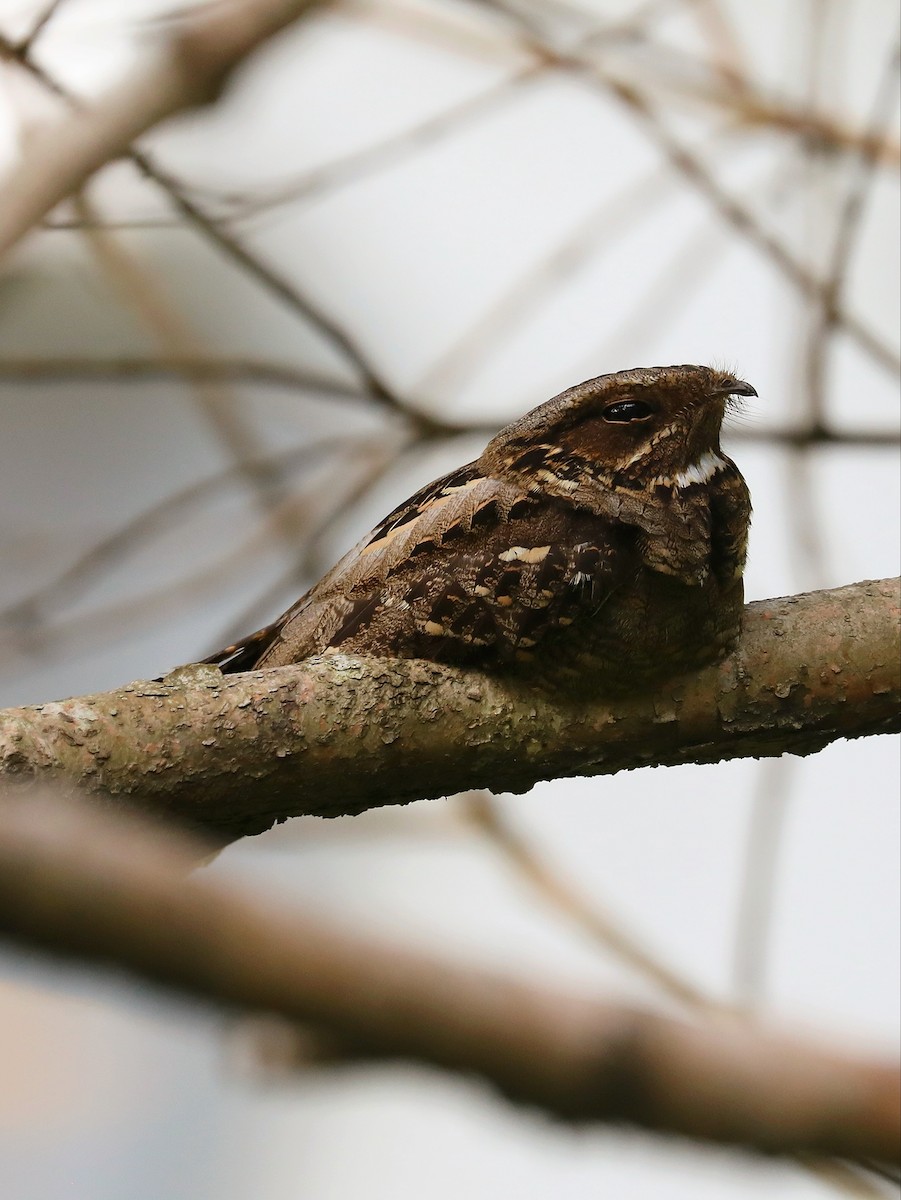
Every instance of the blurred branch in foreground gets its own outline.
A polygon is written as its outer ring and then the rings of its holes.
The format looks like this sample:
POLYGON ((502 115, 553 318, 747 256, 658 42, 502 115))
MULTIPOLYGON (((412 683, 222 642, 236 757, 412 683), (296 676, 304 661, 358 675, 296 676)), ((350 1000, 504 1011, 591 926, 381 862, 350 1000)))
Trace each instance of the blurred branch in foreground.
POLYGON ((728 1022, 689 1024, 413 954, 330 926, 220 882, 184 877, 197 849, 132 819, 33 794, 7 795, 0 832, 0 927, 8 938, 59 955, 121 968, 144 980, 227 1006, 279 1014, 310 1025, 325 1036, 325 1048, 344 1057, 408 1058, 480 1076, 513 1101, 539 1107, 567 1120, 623 1121, 703 1140, 732 1143, 777 1153, 812 1151, 895 1161, 899 1154, 899 1090, 896 1064, 851 1059, 793 1038, 765 1035, 728 1022))

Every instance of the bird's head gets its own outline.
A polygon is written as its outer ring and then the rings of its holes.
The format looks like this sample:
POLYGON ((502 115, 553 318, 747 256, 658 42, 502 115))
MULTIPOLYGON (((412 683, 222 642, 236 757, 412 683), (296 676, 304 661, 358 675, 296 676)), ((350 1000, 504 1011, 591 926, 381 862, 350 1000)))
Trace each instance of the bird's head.
POLYGON ((683 365, 635 369, 604 375, 572 387, 507 426, 489 444, 481 458, 487 470, 511 478, 529 490, 584 503, 593 486, 635 492, 660 483, 678 487, 704 482, 719 469, 720 430, 727 405, 734 396, 757 396, 754 387, 727 372, 704 366, 683 365))

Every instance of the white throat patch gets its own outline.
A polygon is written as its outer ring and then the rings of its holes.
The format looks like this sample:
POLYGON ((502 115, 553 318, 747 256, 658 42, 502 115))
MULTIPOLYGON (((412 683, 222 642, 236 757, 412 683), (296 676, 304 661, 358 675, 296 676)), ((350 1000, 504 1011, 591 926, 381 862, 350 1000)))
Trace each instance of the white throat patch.
POLYGON ((709 450, 702 455, 698 462, 675 474, 672 481, 676 488, 682 488, 695 484, 703 484, 709 481, 714 475, 728 466, 726 462, 719 454, 709 450))

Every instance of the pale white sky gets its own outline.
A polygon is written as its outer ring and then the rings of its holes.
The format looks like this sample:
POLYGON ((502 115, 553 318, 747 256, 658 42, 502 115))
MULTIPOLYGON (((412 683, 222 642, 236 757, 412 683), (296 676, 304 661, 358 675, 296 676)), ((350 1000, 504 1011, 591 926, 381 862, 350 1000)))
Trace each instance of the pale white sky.
MULTIPOLYGON (((242 240, 354 331, 377 367, 427 409, 484 422, 509 418, 577 380, 612 369, 666 362, 728 362, 761 393, 743 420, 758 430, 801 422, 805 409, 805 307, 781 269, 722 221, 705 197, 668 167, 642 125, 602 90, 550 74, 516 89, 435 141, 341 186, 239 223, 242 240)), ((217 1018, 11 957, 0 960, 0 1193, 30 1200, 294 1200, 597 1197, 817 1200, 836 1193, 798 1168, 608 1131, 572 1131, 507 1108, 473 1084, 419 1071, 359 1069, 261 1086, 234 1073, 217 1018)), ((502 803, 505 814, 581 893, 628 926, 659 957, 722 1000, 734 996, 735 930, 753 805, 782 813, 763 1009, 837 1040, 897 1049, 899 1039, 898 740, 883 738, 842 745, 775 770, 749 762, 548 784, 502 803)), ((153 133, 146 146, 181 178, 216 193, 272 189, 494 87, 524 63, 500 25, 461 5, 376 3, 320 16, 260 54, 217 110, 153 133), (479 36, 434 32, 431 13, 479 36)), ((332 823, 305 820, 224 853, 211 871, 248 873, 305 905, 466 959, 655 1004, 656 989, 541 904, 447 801, 332 823)), ((230 461, 183 389, 162 383, 82 384, 0 385, 0 607, 34 592, 125 520, 230 461)), ((235 489, 51 605, 43 632, 0 626, 0 702, 25 703, 109 687, 199 655, 286 569, 285 549, 263 535, 258 510, 235 489)), ((740 438, 727 439, 750 484, 756 510, 746 588, 751 599, 899 573, 898 450, 832 448, 812 454, 805 468, 775 444, 740 438)), ((753 212, 804 266, 822 270, 853 163, 837 154, 806 161, 792 136, 727 123, 719 110, 682 100, 664 81, 696 78, 689 57, 710 53, 703 24, 674 1, 652 28, 661 68, 641 75, 674 134, 696 149, 717 184, 753 212)), ((878 77, 898 29, 893 3, 791 4, 720 4, 734 28, 738 59, 756 81, 801 104, 809 93, 811 44, 817 42, 817 107, 848 128, 869 121, 878 77)), ((152 353, 155 343, 113 292, 76 231, 37 234, 8 261, 0 285, 0 356, 152 353)), ((188 229, 157 226, 121 232, 210 350, 343 371, 330 348, 188 229)), ((97 94, 141 52, 132 23, 162 10, 160 3, 67 0, 36 48, 44 65, 82 94, 97 94)), ((849 268, 845 305, 898 351, 898 171, 878 169, 849 268)), ((837 426, 898 429, 898 380, 847 336, 835 336, 826 359, 826 411, 837 426)), ((372 419, 326 402, 248 385, 239 393, 264 448, 300 446, 312 431, 373 430, 372 419)), ((393 471, 331 534, 319 557, 323 568, 415 485, 479 451, 464 437, 393 471)), ((122 164, 106 172, 90 195, 108 218, 156 220, 170 211, 158 194, 122 164)), ((0 162, 12 163, 22 128, 56 111, 19 71, 0 73, 0 162)), ((20 33, 41 5, 0 0, 0 32, 20 33)), ((583 9, 607 21, 639 6, 584 0, 583 9)), ((612 46, 604 66, 621 71, 636 47, 612 46)))

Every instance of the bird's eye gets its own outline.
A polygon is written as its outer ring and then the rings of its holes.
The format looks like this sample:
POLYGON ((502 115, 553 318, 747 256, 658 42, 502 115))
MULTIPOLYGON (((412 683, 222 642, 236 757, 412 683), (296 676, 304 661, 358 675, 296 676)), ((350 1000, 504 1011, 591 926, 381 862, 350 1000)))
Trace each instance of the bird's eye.
POLYGON ((652 414, 652 410, 648 404, 638 400, 625 400, 607 406, 603 411, 603 417, 607 422, 627 423, 647 420, 652 414))

